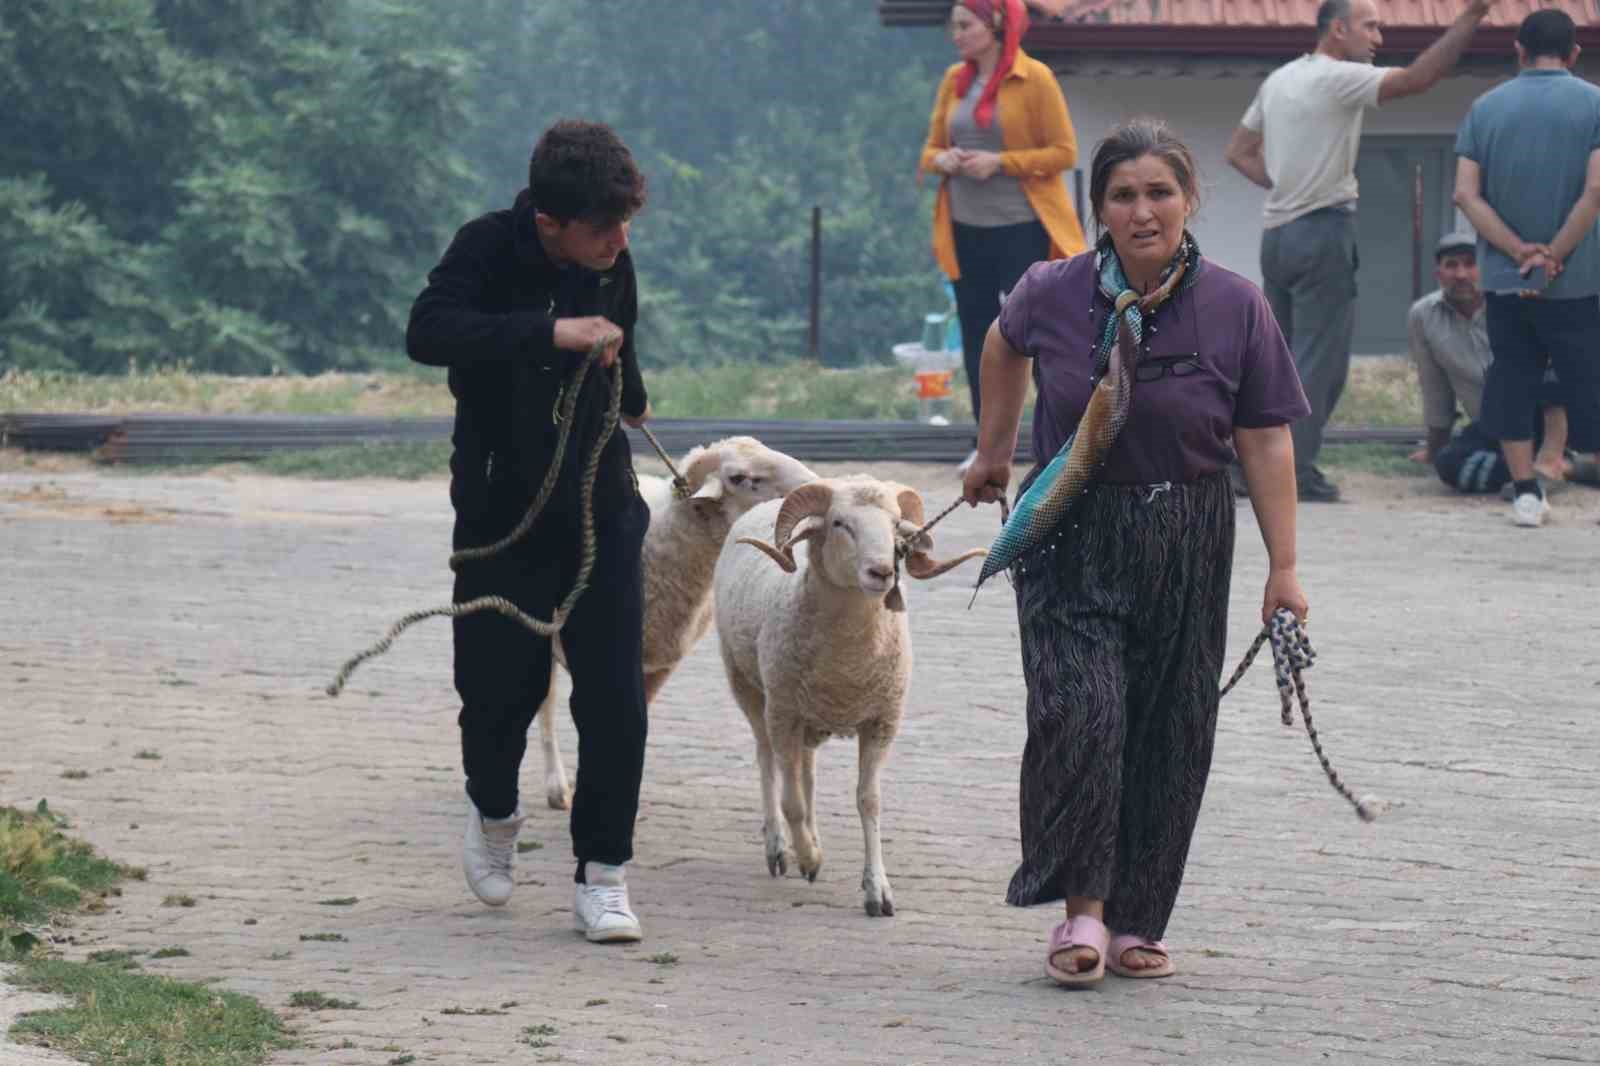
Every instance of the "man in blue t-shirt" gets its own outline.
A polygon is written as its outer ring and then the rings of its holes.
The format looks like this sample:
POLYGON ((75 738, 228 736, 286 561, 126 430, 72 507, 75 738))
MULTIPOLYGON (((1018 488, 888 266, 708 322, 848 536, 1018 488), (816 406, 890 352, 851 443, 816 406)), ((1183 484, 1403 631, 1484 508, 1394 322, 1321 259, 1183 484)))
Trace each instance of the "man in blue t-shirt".
POLYGON ((1540 384, 1551 365, 1563 387, 1573 449, 1591 455, 1600 450, 1600 244, 1595 232, 1600 212, 1600 89, 1570 74, 1579 52, 1573 20, 1559 9, 1543 9, 1525 18, 1515 39, 1520 75, 1477 99, 1460 129, 1455 200, 1480 235, 1480 259, 1493 361, 1488 370, 1482 405, 1483 428, 1499 441, 1514 482, 1513 519, 1520 526, 1541 526, 1550 511, 1534 472, 1533 440, 1540 384))

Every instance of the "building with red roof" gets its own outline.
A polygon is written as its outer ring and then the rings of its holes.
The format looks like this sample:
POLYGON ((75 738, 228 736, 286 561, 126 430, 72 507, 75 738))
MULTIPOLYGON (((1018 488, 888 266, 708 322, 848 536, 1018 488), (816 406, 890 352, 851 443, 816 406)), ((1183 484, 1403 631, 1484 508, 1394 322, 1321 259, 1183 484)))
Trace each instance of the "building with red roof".
MULTIPOLYGON (((1164 117, 1192 147, 1201 169, 1203 202, 1194 229, 1204 251, 1218 261, 1258 282, 1262 192, 1223 162, 1223 150, 1262 80, 1274 67, 1314 48, 1317 0, 1028 0, 1034 19, 1023 48, 1055 69, 1062 83, 1080 143, 1082 195, 1087 198, 1087 170, 1094 143, 1118 121, 1141 114, 1164 117)), ((1453 74, 1423 95, 1395 101, 1366 114, 1357 174, 1361 187, 1358 235, 1361 263, 1356 352, 1373 354, 1405 351, 1407 312, 1417 274, 1424 292, 1433 288, 1430 250, 1439 234, 1465 226, 1452 204, 1455 131, 1475 98, 1516 72, 1512 43, 1519 22, 1535 9, 1554 7, 1566 10, 1579 25, 1580 74, 1594 80, 1600 75, 1600 0, 1498 0, 1453 74)), ((1466 6, 1464 0, 1379 0, 1384 37, 1378 65, 1402 66, 1435 40, 1466 6)), ((951 0, 877 0, 878 17, 887 26, 935 26, 947 19, 951 0)))

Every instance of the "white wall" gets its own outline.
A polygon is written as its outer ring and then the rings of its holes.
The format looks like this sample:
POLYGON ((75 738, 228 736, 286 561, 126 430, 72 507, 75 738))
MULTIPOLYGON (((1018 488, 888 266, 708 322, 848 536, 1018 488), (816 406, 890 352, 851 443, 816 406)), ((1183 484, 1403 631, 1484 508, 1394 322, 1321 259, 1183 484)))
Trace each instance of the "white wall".
MULTIPOLYGON (((1206 256, 1260 283, 1259 250, 1264 193, 1223 162, 1223 153, 1231 134, 1253 98, 1261 79, 1205 76, 1146 77, 1066 75, 1061 80, 1080 145, 1079 167, 1084 171, 1086 211, 1089 170, 1094 144, 1119 122, 1142 114, 1163 117, 1194 151, 1201 174, 1202 209, 1192 228, 1206 256)), ((1424 95, 1394 102, 1367 114, 1364 129, 1372 133, 1453 134, 1474 99, 1499 82, 1488 77, 1466 76, 1449 78, 1424 95)))

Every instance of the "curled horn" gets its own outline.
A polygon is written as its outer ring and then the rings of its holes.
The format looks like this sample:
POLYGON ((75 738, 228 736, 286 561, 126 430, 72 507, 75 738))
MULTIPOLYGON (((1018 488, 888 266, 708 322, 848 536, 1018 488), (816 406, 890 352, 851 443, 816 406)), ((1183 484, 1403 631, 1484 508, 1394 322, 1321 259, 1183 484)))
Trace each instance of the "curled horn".
POLYGON ((785 498, 775 522, 774 539, 776 546, 755 538, 739 538, 738 542, 761 550, 787 573, 794 573, 797 568, 793 553, 796 544, 819 534, 823 527, 814 519, 826 513, 831 504, 832 488, 823 482, 811 482, 796 489, 785 498))
MULTIPOLYGON (((910 576, 920 579, 929 579, 956 567, 969 560, 986 556, 986 549, 973 549, 949 560, 936 560, 918 545, 914 543, 905 560, 906 571, 910 576)), ((902 487, 898 492, 897 496, 903 520, 921 528, 925 521, 924 505, 921 496, 914 490, 902 487)), ((924 544, 932 543, 929 535, 924 533, 918 540, 924 544)))
POLYGON ((949 560, 939 561, 934 559, 924 551, 914 551, 906 558, 906 570, 910 576, 920 579, 929 579, 956 567, 967 561, 986 556, 986 549, 975 548, 949 560))
MULTIPOLYGON (((804 518, 826 514, 832 503, 832 487, 826 483, 818 481, 805 484, 786 495, 775 522, 774 541, 782 549, 792 552, 791 538, 797 524, 804 518)), ((809 529, 802 537, 810 534, 809 529)))
POLYGON ((738 538, 737 543, 751 546, 757 548, 769 557, 782 569, 787 573, 795 573, 797 566, 791 551, 787 552, 779 550, 766 542, 755 538, 744 537, 738 538))

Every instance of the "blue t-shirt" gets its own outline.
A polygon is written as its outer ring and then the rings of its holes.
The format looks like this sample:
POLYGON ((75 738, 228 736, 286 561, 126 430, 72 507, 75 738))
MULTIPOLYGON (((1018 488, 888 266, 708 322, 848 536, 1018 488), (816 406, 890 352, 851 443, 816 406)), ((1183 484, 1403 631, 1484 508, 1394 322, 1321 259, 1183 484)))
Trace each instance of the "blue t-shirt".
MULTIPOLYGON (((1482 167, 1482 190, 1485 200, 1518 236, 1527 242, 1550 243, 1583 193, 1589 156, 1600 147, 1600 88, 1563 70, 1531 69, 1478 98, 1459 129, 1455 152, 1482 167)), ((1600 237, 1591 232, 1568 257, 1563 273, 1544 292, 1548 298, 1578 298, 1600 293, 1600 237)), ((1483 288, 1488 291, 1517 290, 1521 281, 1515 262, 1480 238, 1479 251, 1483 288)))

